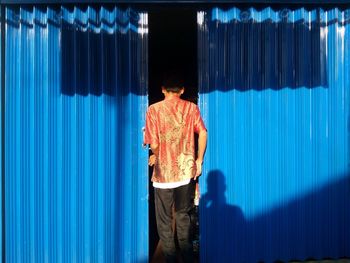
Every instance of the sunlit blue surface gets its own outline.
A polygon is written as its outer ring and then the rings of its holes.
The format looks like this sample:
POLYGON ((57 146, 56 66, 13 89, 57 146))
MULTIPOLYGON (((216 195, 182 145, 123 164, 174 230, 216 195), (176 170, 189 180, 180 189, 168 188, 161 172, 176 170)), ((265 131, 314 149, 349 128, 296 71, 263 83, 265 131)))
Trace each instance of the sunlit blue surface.
POLYGON ((350 196, 349 146, 350 42, 349 10, 334 9, 326 11, 321 9, 275 10, 268 8, 262 10, 233 8, 225 11, 215 8, 198 14, 199 34, 199 72, 200 106, 208 131, 208 146, 200 184, 202 196, 201 215, 201 261, 206 262, 226 262, 230 259, 234 262, 273 262, 277 260, 303 260, 307 258, 333 258, 349 256, 350 238, 350 212, 347 202, 350 196))
POLYGON ((94 8, 90 7, 77 8, 30 6, 6 6, 6 60, 5 107, 6 121, 5 126, 6 226, 6 262, 148 262, 148 187, 147 150, 142 148, 142 129, 148 104, 147 93, 147 14, 111 7, 94 8))

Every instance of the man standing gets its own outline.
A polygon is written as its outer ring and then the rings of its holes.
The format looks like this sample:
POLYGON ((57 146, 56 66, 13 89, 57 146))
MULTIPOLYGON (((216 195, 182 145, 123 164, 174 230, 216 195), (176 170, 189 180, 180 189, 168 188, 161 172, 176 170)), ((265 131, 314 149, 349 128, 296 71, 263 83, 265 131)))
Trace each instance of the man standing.
POLYGON ((182 100, 180 97, 184 90, 183 85, 178 77, 174 74, 168 76, 163 84, 162 91, 165 97, 163 101, 151 105, 148 109, 146 118, 145 139, 144 143, 149 144, 153 153, 149 161, 149 165, 154 166, 152 180, 154 188, 154 192, 157 228, 162 244, 163 249, 167 262, 176 262, 176 250, 174 240, 174 233, 172 229, 172 208, 174 205, 175 211, 175 218, 177 235, 182 257, 185 262, 193 262, 193 252, 191 236, 191 225, 189 213, 192 207, 192 200, 194 193, 194 186, 193 181, 201 174, 202 164, 206 146, 207 138, 207 132, 197 106, 189 101, 182 100), (195 152, 195 144, 194 133, 198 133, 198 152, 196 156, 195 152))

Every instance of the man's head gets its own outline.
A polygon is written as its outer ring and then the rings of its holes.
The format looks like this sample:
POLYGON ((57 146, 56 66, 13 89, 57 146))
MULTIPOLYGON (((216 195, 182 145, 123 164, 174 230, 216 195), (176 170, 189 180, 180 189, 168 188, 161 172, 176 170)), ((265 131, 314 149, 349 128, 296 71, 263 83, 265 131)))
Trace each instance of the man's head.
POLYGON ((162 84, 162 91, 165 95, 165 92, 170 93, 175 93, 180 95, 183 94, 184 90, 184 83, 182 75, 176 71, 169 71, 171 72, 167 72, 164 76, 162 84))

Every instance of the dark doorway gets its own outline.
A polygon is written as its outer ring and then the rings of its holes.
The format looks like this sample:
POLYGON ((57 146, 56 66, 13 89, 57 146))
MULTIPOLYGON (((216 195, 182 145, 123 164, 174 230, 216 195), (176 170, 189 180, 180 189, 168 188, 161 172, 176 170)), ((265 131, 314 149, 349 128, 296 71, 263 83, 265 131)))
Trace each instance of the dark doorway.
MULTIPOLYGON (((194 8, 184 6, 178 7, 169 5, 163 6, 155 7, 148 11, 149 27, 149 105, 164 99, 161 91, 161 87, 164 73, 170 70, 176 70, 184 76, 185 88, 185 92, 181 98, 197 103, 198 93, 197 66, 197 14, 194 8)), ((157 232, 155 220, 153 187, 150 182, 149 191, 150 195, 149 210, 149 256, 151 261, 156 250, 159 239, 157 232)))
POLYGON ((162 7, 149 11, 149 103, 152 104, 164 98, 161 92, 161 83, 165 72, 169 70, 177 70, 184 75, 185 81, 185 93, 183 98, 196 102, 198 96, 197 77, 197 25, 196 18, 197 14, 195 8, 177 7, 169 6, 171 7, 162 7))

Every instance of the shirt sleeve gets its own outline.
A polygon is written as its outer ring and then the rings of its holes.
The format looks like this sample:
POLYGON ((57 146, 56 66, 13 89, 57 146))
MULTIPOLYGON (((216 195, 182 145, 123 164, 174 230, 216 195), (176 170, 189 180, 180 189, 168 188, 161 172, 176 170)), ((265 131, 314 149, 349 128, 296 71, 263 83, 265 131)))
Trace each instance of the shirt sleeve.
POLYGON ((158 131, 156 119, 154 115, 154 110, 153 112, 151 108, 149 108, 146 114, 146 122, 145 131, 144 144, 159 144, 159 142, 157 134, 157 129, 158 131))
POLYGON ((195 110, 194 113, 195 111, 194 115, 195 113, 194 120, 194 130, 196 133, 200 133, 202 130, 206 130, 206 128, 202 119, 200 113, 198 106, 195 106, 195 110))

